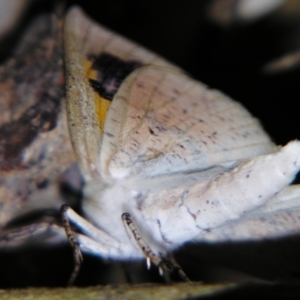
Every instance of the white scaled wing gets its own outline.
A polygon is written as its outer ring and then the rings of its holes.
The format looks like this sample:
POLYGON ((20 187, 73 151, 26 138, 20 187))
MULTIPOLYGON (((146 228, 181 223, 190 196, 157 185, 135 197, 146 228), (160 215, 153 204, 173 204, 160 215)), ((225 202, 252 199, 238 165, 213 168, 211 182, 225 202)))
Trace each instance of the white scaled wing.
POLYGON ((194 239, 198 241, 217 242, 256 240, 259 240, 292 236, 300 233, 300 185, 292 185, 287 187, 268 202, 240 219, 218 228, 204 235, 199 236, 194 239))
POLYGON ((274 147, 268 136, 262 129, 258 121, 254 118, 239 104, 217 91, 211 90, 202 84, 184 75, 166 68, 147 65, 136 70, 124 81, 114 98, 107 115, 101 155, 101 165, 103 172, 108 173, 112 178, 133 177, 145 178, 169 175, 176 173, 189 173, 208 169, 218 165, 230 166, 237 161, 272 152, 274 147))
POLYGON ((130 177, 146 178, 208 169, 217 165, 231 166, 237 161, 273 152, 274 146, 256 119, 241 105, 217 91, 212 90, 187 76, 177 68, 156 55, 92 22, 76 6, 67 16, 65 31, 67 72, 77 76, 67 76, 68 84, 69 112, 70 128, 76 150, 84 172, 89 179, 94 167, 99 172, 100 176, 109 180, 130 177), (119 78, 120 72, 127 75, 119 78), (108 98, 110 104, 105 104, 108 98))

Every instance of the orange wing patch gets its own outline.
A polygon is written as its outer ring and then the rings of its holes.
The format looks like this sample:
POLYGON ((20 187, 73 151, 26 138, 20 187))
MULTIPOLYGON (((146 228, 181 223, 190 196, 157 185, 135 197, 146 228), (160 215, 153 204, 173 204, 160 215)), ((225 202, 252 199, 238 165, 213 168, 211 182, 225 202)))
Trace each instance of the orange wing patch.
POLYGON ((99 127, 103 131, 106 118, 106 114, 110 106, 112 100, 119 87, 126 77, 134 70, 143 65, 137 61, 128 61, 122 60, 114 56, 107 53, 102 53, 98 56, 88 55, 85 65, 86 75, 89 82, 94 91, 95 109, 99 127))

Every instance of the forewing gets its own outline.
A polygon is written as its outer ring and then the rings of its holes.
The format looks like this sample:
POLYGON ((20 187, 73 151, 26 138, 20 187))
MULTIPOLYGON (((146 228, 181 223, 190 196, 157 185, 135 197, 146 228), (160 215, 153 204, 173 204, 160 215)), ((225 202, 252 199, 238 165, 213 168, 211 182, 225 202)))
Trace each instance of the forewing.
POLYGON ((72 7, 66 17, 64 32, 65 56, 66 64, 67 96, 69 127, 72 138, 74 148, 86 179, 98 176, 99 154, 101 150, 101 142, 103 134, 103 129, 106 118, 106 113, 113 97, 123 79, 133 70, 138 67, 147 64, 165 66, 176 69, 176 68, 163 59, 133 43, 100 26, 88 18, 79 7, 72 7))
POLYGON ((205 170, 218 165, 230 167, 237 161, 272 152, 273 144, 258 122, 239 104, 220 93, 212 90, 185 75, 176 67, 148 51, 92 22, 77 8, 73 8, 67 17, 65 31, 69 117, 69 124, 75 149, 87 178, 95 176, 97 170, 104 179, 117 179, 136 176, 142 178, 205 170))

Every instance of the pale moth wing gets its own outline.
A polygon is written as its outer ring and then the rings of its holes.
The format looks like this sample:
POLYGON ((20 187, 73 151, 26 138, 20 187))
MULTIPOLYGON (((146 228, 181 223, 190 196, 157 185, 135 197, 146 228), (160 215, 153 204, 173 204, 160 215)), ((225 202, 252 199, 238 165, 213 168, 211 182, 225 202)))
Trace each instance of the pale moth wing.
POLYGON ((218 242, 259 240, 284 237, 300 234, 300 222, 299 218, 300 214, 300 185, 290 185, 276 195, 265 204, 259 207, 243 217, 218 228, 208 233, 204 236, 200 236, 196 239, 207 242, 218 242))
MULTIPOLYGON (((86 182, 83 205, 84 219, 69 209, 66 214, 71 221, 81 227, 87 236, 77 235, 81 251, 89 252, 105 257, 123 259, 149 257, 141 250, 140 237, 154 255, 163 255, 186 242, 193 240, 213 241, 224 240, 231 234, 233 239, 252 238, 250 229, 237 230, 237 226, 245 227, 260 224, 257 220, 265 216, 269 220, 276 218, 277 212, 284 213, 290 208, 298 207, 300 192, 299 187, 284 189, 294 178, 300 167, 300 143, 295 141, 282 148, 275 146, 254 117, 238 103, 190 78, 179 69, 156 55, 93 22, 77 7, 73 7, 66 16, 65 31, 65 44, 67 79, 67 93, 69 126, 74 147, 86 182), (132 219, 124 225, 121 215, 129 213, 132 219), (129 234, 133 223, 139 235, 129 234)), ((291 230, 284 227, 273 230, 270 221, 267 227, 255 227, 259 231, 253 238, 289 234, 291 230)))
MULTIPOLYGON (((206 86, 193 80, 159 57, 131 42, 99 26, 87 19, 79 9, 73 9, 67 17, 65 42, 67 55, 67 69, 69 74, 77 74, 69 77, 67 83, 69 99, 69 118, 75 125, 70 127, 76 151, 83 166, 87 165, 98 170, 100 177, 114 178, 138 176, 143 177, 157 176, 208 169, 216 165, 232 163, 238 160, 272 152, 274 147, 268 136, 262 129, 259 123, 239 104, 219 92, 208 90, 206 86), (106 55, 122 61, 115 61, 116 66, 121 64, 136 65, 135 70, 122 84, 113 98, 106 116, 100 113, 95 115, 99 105, 96 101, 97 95, 86 78, 94 72, 99 76, 108 76, 96 65, 105 61, 106 55)), ((103 83, 107 89, 117 86, 116 79, 112 78, 103 83)))
MULTIPOLYGON (((80 8, 74 7, 70 11, 66 18, 65 31, 65 42, 67 78, 67 86, 68 98, 73 100, 68 101, 68 116, 73 143, 76 152, 83 172, 87 178, 94 177, 96 173, 101 176, 103 175, 98 171, 100 154, 104 123, 106 119, 105 114, 107 107, 111 102, 106 99, 99 99, 99 96, 92 87, 88 79, 99 76, 101 71, 97 71, 98 63, 95 58, 100 56, 100 63, 106 59, 106 56, 101 58, 101 53, 108 54, 123 61, 131 61, 133 65, 146 64, 161 66, 167 66, 176 70, 179 69, 163 59, 131 42, 104 28, 99 26, 86 17, 80 8)), ((111 81, 105 84, 115 85, 111 81)), ((104 61, 104 67, 108 64, 104 61)))

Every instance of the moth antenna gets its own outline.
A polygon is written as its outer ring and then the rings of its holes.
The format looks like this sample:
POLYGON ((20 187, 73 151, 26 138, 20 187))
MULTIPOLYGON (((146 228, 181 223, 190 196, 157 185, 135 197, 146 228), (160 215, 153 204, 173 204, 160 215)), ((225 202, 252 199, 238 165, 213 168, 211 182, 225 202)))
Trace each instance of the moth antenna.
POLYGON ((179 275, 183 281, 190 281, 187 276, 181 268, 180 266, 168 259, 154 253, 142 237, 137 228, 133 222, 129 213, 122 213, 122 219, 124 224, 131 232, 138 245, 146 257, 147 266, 149 270, 151 262, 155 264, 158 268, 159 274, 165 278, 166 282, 171 282, 170 278, 169 273, 176 271, 179 275))
POLYGON ((67 237, 73 249, 74 263, 74 268, 67 285, 69 286, 73 285, 74 282, 79 272, 83 258, 81 251, 79 247, 79 243, 77 241, 76 235, 72 229, 72 228, 68 219, 67 212, 67 210, 70 208, 66 205, 62 205, 61 210, 63 225, 67 237))

